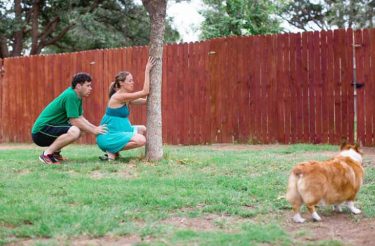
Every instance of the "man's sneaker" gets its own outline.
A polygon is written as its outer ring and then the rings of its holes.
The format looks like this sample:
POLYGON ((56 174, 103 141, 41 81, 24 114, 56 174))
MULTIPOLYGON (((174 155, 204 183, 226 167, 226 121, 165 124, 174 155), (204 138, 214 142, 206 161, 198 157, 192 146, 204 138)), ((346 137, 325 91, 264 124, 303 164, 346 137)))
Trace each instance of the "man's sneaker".
POLYGON ((61 151, 57 152, 54 152, 53 155, 54 158, 59 161, 67 161, 68 159, 62 156, 60 152, 61 151))
POLYGON ((44 151, 39 157, 39 160, 46 164, 51 165, 51 164, 54 165, 59 165, 60 163, 59 161, 54 158, 53 154, 44 155, 44 151))

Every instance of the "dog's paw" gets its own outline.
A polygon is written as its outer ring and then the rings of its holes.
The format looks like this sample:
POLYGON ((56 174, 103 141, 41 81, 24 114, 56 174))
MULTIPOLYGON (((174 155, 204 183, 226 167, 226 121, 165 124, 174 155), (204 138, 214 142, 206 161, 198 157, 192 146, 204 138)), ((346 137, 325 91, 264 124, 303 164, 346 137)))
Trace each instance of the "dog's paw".
POLYGON ((318 212, 313 212, 312 217, 314 221, 321 221, 322 220, 321 217, 316 213, 318 212))
POLYGON ((354 208, 350 208, 351 212, 354 214, 360 214, 361 212, 361 210, 357 208, 353 207, 354 208))
POLYGON ((297 215, 296 213, 293 217, 293 221, 296 223, 304 223, 305 222, 305 218, 304 220, 299 213, 297 215))
POLYGON ((354 206, 354 202, 353 201, 349 201, 348 203, 348 207, 353 214, 360 214, 361 212, 362 211, 354 206))

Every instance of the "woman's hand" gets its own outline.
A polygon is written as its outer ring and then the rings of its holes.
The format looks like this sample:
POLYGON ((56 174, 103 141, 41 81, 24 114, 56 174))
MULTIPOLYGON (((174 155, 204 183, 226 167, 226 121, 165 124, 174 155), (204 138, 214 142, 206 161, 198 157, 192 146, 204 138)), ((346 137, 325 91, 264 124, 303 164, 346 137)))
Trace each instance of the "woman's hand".
POLYGON ((146 65, 146 71, 149 72, 151 71, 152 67, 156 64, 157 58, 151 57, 151 55, 148 59, 148 61, 146 65))

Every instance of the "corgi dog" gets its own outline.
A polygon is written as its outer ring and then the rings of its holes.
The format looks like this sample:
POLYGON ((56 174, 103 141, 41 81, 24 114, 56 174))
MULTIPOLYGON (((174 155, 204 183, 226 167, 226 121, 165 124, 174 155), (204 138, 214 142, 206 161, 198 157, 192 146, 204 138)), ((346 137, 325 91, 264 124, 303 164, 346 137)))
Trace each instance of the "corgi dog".
POLYGON ((348 207, 353 214, 358 214, 362 211, 354 206, 354 200, 363 182, 364 170, 362 166, 362 153, 357 145, 352 145, 344 143, 340 147, 340 152, 338 156, 326 161, 310 161, 297 164, 292 170, 289 178, 286 198, 292 206, 294 214, 293 219, 295 223, 302 223, 306 220, 301 217, 300 211, 300 207, 305 204, 314 221, 321 221, 321 218, 316 211, 315 206, 320 203, 334 205, 334 209, 341 212, 340 204, 346 202, 348 207))

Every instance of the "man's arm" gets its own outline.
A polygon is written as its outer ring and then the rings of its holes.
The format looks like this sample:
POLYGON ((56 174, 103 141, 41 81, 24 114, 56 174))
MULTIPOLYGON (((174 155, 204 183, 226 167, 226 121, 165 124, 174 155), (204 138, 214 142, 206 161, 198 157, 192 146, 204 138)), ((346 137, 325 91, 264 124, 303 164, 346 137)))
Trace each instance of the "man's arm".
POLYGON ((71 124, 77 127, 81 130, 95 135, 106 133, 106 126, 104 125, 96 126, 91 123, 86 119, 82 116, 81 116, 77 118, 71 118, 70 121, 71 124))

